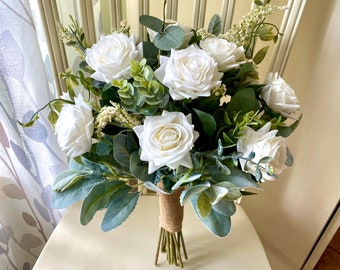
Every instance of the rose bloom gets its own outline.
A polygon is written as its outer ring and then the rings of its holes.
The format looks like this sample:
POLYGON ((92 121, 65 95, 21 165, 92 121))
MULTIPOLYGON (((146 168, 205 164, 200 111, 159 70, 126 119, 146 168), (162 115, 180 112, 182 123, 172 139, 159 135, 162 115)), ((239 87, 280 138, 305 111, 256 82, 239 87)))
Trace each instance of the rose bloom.
POLYGON ((296 119, 295 112, 300 109, 299 101, 298 100, 293 89, 279 76, 277 72, 273 73, 269 73, 266 78, 264 83, 268 85, 263 87, 260 93, 260 97, 264 100, 269 107, 271 109, 275 112, 282 115, 284 117, 289 118, 296 119))
POLYGON ((211 38, 207 38, 199 42, 199 46, 204 50, 208 52, 215 60, 218 64, 218 71, 225 72, 232 69, 237 68, 243 63, 245 63, 244 58, 245 60, 245 49, 241 46, 239 47, 235 44, 224 39, 221 39, 217 37, 213 37, 211 38))
POLYGON ((55 125, 55 132, 57 136, 57 140, 59 145, 63 151, 66 151, 66 156, 75 157, 87 152, 91 149, 92 143, 92 137, 94 129, 92 110, 88 104, 84 102, 82 94, 81 94, 75 98, 75 104, 64 104, 61 110, 57 121, 55 125))
POLYGON ((170 96, 175 100, 190 99, 188 98, 194 99, 199 97, 210 96, 211 89, 222 85, 220 80, 224 74, 218 72, 217 62, 204 51, 193 46, 187 48, 182 50, 171 50, 171 55, 166 62, 161 64, 160 68, 155 71, 155 75, 164 85, 168 87, 170 96))
POLYGON ((139 57, 139 53, 137 48, 135 44, 135 39, 133 35, 129 37, 122 33, 114 33, 110 35, 102 36, 97 43, 92 46, 91 48, 86 50, 86 57, 85 59, 87 63, 95 72, 91 76, 93 79, 107 83, 111 83, 113 79, 119 80, 120 79, 127 79, 131 78, 130 73, 130 61, 135 60, 139 57))
POLYGON ((194 127, 191 123, 191 115, 186 116, 180 112, 171 112, 163 111, 162 116, 147 116, 143 125, 135 127, 134 130, 139 139, 139 143, 142 150, 141 153, 140 159, 144 161, 148 161, 148 172, 149 174, 166 165, 172 169, 176 169, 181 165, 192 169, 192 161, 190 156, 190 152, 194 145, 194 143, 198 136, 198 132, 194 131, 194 127))
MULTIPOLYGON (((286 168, 285 164, 287 160, 287 145, 286 140, 282 137, 276 135, 278 131, 276 130, 270 130, 271 122, 267 123, 267 124, 257 131, 256 131, 249 127, 247 127, 241 132, 241 136, 237 144, 237 151, 242 152, 244 157, 247 157, 251 152, 255 152, 255 157, 251 160, 257 163, 261 158, 270 156, 272 159, 269 163, 261 164, 266 169, 271 166, 275 174, 278 175, 286 168)), ((254 175, 256 168, 256 164, 253 164, 249 161, 243 160, 245 159, 240 159, 240 163, 243 170, 250 173, 254 175)), ((276 178, 267 174, 264 169, 262 172, 262 181, 267 180, 275 180, 276 178)))

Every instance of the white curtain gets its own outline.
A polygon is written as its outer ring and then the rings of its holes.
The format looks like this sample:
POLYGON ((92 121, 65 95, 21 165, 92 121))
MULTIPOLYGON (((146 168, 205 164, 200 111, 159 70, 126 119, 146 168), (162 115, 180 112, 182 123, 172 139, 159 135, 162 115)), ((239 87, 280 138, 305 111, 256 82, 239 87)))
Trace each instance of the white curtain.
POLYGON ((40 119, 33 127, 25 128, 19 127, 16 120, 27 121, 33 113, 54 97, 49 86, 53 80, 53 76, 47 74, 44 67, 44 61, 48 63, 48 57, 43 60, 28 0, 0 0, 0 151, 0 269, 31 269, 59 219, 63 213, 53 210, 50 205, 51 185, 55 177, 61 170, 66 168, 64 155, 60 151, 46 118, 46 112, 40 115, 40 119))

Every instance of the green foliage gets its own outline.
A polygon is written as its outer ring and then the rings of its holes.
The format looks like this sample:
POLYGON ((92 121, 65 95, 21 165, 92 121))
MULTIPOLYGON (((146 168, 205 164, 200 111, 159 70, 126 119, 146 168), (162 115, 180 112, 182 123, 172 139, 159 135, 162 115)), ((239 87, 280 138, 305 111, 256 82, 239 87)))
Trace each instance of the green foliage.
POLYGON ((216 36, 217 36, 221 33, 222 29, 222 25, 221 18, 218 14, 215 14, 211 19, 209 23, 208 30, 208 32, 216 36))
POLYGON ((159 49, 165 51, 170 51, 171 49, 175 49, 179 48, 182 44, 184 40, 184 32, 182 28, 178 26, 166 26, 165 22, 164 22, 159 19, 152 16, 146 15, 142 15, 139 19, 140 23, 145 26, 158 33, 154 36, 154 45, 159 49))
POLYGON ((164 86, 154 79, 153 71, 151 67, 146 64, 146 59, 142 59, 140 62, 132 61, 131 64, 131 76, 134 78, 132 83, 126 80, 121 80, 119 81, 115 80, 111 83, 118 88, 117 92, 120 98, 123 107, 129 111, 139 114, 141 113, 145 115, 152 115, 156 113, 159 108, 163 108, 167 103, 169 99, 169 97, 164 86))

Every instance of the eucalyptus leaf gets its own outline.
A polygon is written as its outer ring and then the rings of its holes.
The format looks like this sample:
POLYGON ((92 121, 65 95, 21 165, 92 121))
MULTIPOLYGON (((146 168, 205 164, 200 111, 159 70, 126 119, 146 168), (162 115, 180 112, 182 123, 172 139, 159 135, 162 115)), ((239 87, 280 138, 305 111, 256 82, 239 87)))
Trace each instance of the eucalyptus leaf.
POLYGON ((175 49, 179 48, 182 44, 184 40, 184 31, 181 27, 177 26, 169 26, 163 31, 165 32, 158 33, 154 38, 154 45, 161 50, 166 51, 170 51, 171 49, 175 49))
POLYGON ((139 18, 139 22, 143 25, 158 33, 161 33, 163 30, 163 21, 158 18, 148 15, 141 15, 139 18))
POLYGON ((218 14, 215 14, 211 19, 209 23, 208 30, 208 32, 216 36, 217 36, 221 33, 222 29, 222 25, 221 18, 218 14))
POLYGON ((108 231, 115 228, 123 223, 129 216, 133 211, 138 201, 139 195, 139 193, 129 193, 120 196, 111 198, 106 211, 104 217, 102 221, 101 228, 104 231, 108 231))

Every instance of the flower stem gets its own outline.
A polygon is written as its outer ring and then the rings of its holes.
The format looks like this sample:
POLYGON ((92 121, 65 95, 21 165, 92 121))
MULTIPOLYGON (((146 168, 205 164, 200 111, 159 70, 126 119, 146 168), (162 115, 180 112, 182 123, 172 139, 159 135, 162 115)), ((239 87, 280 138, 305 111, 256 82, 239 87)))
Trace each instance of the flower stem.
POLYGON ((179 232, 175 233, 174 233, 167 231, 162 227, 161 226, 160 230, 155 259, 154 264, 157 265, 160 251, 163 253, 166 253, 167 260, 169 265, 175 264, 177 266, 184 268, 183 259, 182 260, 181 250, 181 246, 183 251, 184 257, 185 259, 189 259, 188 258, 184 242, 183 234, 181 230, 179 232))

